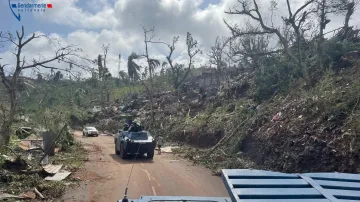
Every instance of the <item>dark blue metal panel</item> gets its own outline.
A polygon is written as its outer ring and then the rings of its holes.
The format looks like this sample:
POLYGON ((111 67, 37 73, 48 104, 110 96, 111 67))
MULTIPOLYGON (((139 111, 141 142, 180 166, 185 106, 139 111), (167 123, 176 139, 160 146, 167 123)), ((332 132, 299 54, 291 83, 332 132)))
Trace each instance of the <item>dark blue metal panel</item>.
POLYGON ((300 174, 302 175, 310 177, 314 179, 319 178, 323 178, 328 180, 337 181, 335 180, 344 181, 352 181, 360 183, 360 174, 353 174, 343 173, 339 173, 333 172, 335 173, 310 173, 300 174))
POLYGON ((318 173, 296 174, 287 174, 278 172, 244 169, 226 169, 222 171, 222 178, 233 202, 292 202, 334 202, 338 201, 341 202, 352 201, 350 202, 360 201, 360 175, 356 174, 334 173, 318 173))

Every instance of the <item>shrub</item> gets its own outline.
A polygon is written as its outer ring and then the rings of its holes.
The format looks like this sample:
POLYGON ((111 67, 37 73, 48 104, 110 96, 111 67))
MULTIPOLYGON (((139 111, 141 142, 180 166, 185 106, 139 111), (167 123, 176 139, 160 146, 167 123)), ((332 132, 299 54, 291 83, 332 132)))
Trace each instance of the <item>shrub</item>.
POLYGON ((300 73, 298 69, 294 68, 293 64, 289 62, 281 60, 282 59, 273 57, 271 58, 266 58, 263 70, 256 73, 255 79, 255 83, 256 87, 254 95, 254 101, 259 102, 259 103, 265 100, 270 98, 276 91, 287 92, 291 85, 290 85, 294 78, 299 77, 300 73))

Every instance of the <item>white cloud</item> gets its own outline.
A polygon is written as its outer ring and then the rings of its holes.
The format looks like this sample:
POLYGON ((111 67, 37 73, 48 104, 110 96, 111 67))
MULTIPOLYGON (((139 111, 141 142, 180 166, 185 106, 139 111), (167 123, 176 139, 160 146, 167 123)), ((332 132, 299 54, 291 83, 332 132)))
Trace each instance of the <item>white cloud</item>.
MULTIPOLYGON (((52 0, 53 8, 43 13, 36 13, 35 17, 39 18, 45 21, 51 21, 60 24, 68 25, 73 27, 82 28, 99 28, 97 29, 106 28, 111 28, 117 26, 118 21, 115 16, 112 8, 107 6, 107 4, 101 4, 105 2, 104 0, 100 1, 90 1, 89 3, 94 5, 98 7, 97 12, 94 14, 81 8, 77 4, 79 0, 52 0)), ((42 2, 45 0, 38 0, 38 2, 42 2)))
MULTIPOLYGON (((180 36, 173 57, 174 61, 186 63, 188 59, 186 51, 186 32, 191 32, 205 53, 207 52, 217 36, 229 36, 230 32, 223 22, 223 18, 233 23, 243 24, 246 18, 240 16, 228 15, 223 12, 238 4, 237 0, 221 0, 219 4, 211 5, 204 9, 199 9, 204 0, 104 0, 98 1, 94 0, 90 0, 86 2, 87 7, 98 8, 96 9, 86 10, 85 7, 79 7, 80 0, 52 0, 54 7, 51 11, 44 13, 42 16, 36 15, 43 20, 59 24, 66 25, 78 29, 62 37, 63 42, 69 44, 76 44, 83 49, 83 56, 94 59, 102 52, 101 48, 103 44, 110 44, 110 49, 108 57, 108 66, 111 73, 115 76, 117 71, 118 63, 118 55, 122 54, 122 69, 126 69, 127 56, 132 52, 140 53, 144 52, 143 32, 140 24, 149 27, 155 26, 155 40, 159 38, 163 41, 170 42, 174 36, 180 36)), ((39 53, 47 57, 51 56, 52 50, 44 40, 38 40, 27 47, 24 53, 28 58, 35 57, 39 53)), ((168 49, 165 45, 159 44, 151 44, 149 48, 150 53, 153 57, 165 60, 165 57, 168 53, 168 49)), ((278 9, 273 20, 279 24, 282 15, 287 15, 287 13, 285 1, 281 0, 278 5, 278 9)), ((267 23, 270 23, 269 12, 270 1, 266 0, 258 0, 259 6, 264 13, 267 23)), ((330 30, 338 27, 342 24, 343 18, 338 16, 333 16, 331 22, 326 29, 330 30)), ((0 54, 4 61, 11 63, 14 59, 8 50, 0 54)), ((293 10, 299 7, 305 0, 295 0, 291 2, 293 10)), ((206 54, 196 57, 196 63, 198 64, 206 62, 206 54)), ((360 14, 356 11, 352 19, 351 24, 355 23, 360 14)), ((60 37, 55 32, 52 36, 60 37)), ((42 30, 48 32, 52 30, 42 30)))

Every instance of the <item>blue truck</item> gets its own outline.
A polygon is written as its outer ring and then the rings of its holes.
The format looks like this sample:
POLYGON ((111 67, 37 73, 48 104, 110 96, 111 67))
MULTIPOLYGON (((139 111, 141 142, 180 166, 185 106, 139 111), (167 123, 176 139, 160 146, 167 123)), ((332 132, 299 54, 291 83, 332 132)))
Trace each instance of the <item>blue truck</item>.
POLYGON ((222 178, 230 197, 215 197, 169 196, 141 196, 139 199, 127 200, 135 202, 164 202, 168 201, 175 202, 360 202, 360 174, 332 173, 316 173, 294 174, 288 174, 261 170, 241 169, 224 169, 222 172, 222 178))
POLYGON ((115 154, 120 156, 123 160, 127 158, 129 154, 137 154, 142 155, 146 154, 148 159, 153 159, 156 143, 155 139, 151 136, 149 132, 145 131, 134 132, 124 131, 120 131, 115 135, 114 139, 115 145, 115 154))

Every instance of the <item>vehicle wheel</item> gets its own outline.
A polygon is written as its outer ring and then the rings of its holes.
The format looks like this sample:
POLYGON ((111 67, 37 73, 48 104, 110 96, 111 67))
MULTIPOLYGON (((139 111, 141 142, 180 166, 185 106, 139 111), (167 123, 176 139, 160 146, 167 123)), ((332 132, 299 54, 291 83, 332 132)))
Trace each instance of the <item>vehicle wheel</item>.
POLYGON ((124 149, 122 143, 120 146, 120 156, 122 159, 126 159, 127 155, 124 149))
POLYGON ((147 158, 149 159, 153 159, 154 155, 154 150, 151 151, 147 153, 147 158))
POLYGON ((95 137, 98 137, 98 135, 95 135, 95 137))
POLYGON ((120 155, 120 151, 117 150, 116 143, 115 146, 115 153, 116 155, 120 155))

